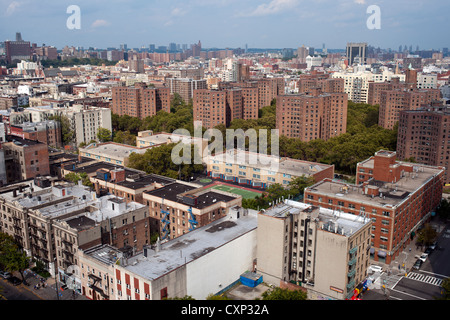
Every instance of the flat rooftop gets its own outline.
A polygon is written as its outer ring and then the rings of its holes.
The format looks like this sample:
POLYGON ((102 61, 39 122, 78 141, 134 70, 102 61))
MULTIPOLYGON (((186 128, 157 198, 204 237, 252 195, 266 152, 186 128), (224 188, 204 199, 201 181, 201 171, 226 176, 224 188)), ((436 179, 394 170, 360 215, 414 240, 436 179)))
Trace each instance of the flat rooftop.
POLYGON ((142 154, 146 152, 147 148, 139 148, 122 144, 110 143, 104 143, 106 144, 101 144, 93 146, 88 146, 84 148, 79 149, 84 152, 102 155, 107 156, 113 158, 125 158, 129 157, 133 153, 142 154))
MULTIPOLYGON (((416 168, 413 172, 405 172, 403 177, 395 183, 388 183, 381 181, 371 180, 368 187, 378 187, 380 195, 373 197, 369 195, 363 194, 364 188, 362 185, 354 185, 327 179, 323 180, 306 189, 311 193, 315 193, 346 201, 352 201, 369 205, 381 207, 395 207, 402 203, 408 196, 416 191, 444 169, 434 167, 402 162, 402 165, 412 166, 416 168)), ((364 162, 364 168, 373 168, 373 158, 364 162)))
POLYGON ((291 200, 286 200, 282 202, 260 213, 260 214, 270 216, 276 218, 286 218, 290 215, 300 214, 302 212, 309 212, 315 208, 319 209, 318 218, 323 225, 326 231, 330 225, 330 232, 336 232, 347 237, 356 233, 368 223, 371 223, 371 220, 362 216, 345 213, 341 212, 337 213, 329 209, 318 207, 314 207, 308 204, 291 200), (337 229, 333 229, 336 225, 337 229))
POLYGON ((283 158, 273 155, 269 155, 244 151, 239 151, 236 149, 209 157, 209 161, 216 160, 223 162, 252 167, 289 174, 296 176, 306 175, 309 176, 333 166, 324 164, 288 158, 283 158))
POLYGON ((162 244, 159 252, 149 249, 146 258, 143 253, 128 259, 128 264, 125 268, 138 275, 150 280, 154 280, 169 273, 177 268, 205 255, 233 240, 257 228, 257 215, 255 210, 249 210, 249 214, 238 219, 231 218, 230 216, 224 217, 216 221, 162 244))
MULTIPOLYGON (((200 187, 193 186, 187 185, 180 183, 176 182, 163 187, 152 191, 144 192, 157 197, 176 202, 180 203, 187 204, 180 199, 177 195, 196 189, 200 189, 200 187)), ((205 191, 201 191, 203 192, 197 196, 197 205, 189 205, 194 208, 202 209, 220 201, 227 202, 237 199, 234 197, 210 190, 205 191)))
POLYGON ((119 260, 122 255, 121 251, 120 251, 116 248, 109 245, 99 245, 88 249, 84 251, 84 254, 89 256, 104 264, 109 266, 114 264, 119 260))

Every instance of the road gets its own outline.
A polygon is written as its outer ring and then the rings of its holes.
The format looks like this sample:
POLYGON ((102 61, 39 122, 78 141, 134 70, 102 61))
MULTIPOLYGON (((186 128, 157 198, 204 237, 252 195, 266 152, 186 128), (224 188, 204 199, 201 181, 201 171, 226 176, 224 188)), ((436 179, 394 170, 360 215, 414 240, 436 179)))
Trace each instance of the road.
POLYGON ((17 285, 19 286, 14 286, 6 280, 4 279, 0 279, 0 290, 1 300, 43 300, 37 296, 27 287, 23 284, 17 285))
POLYGON ((390 272, 376 273, 373 275, 376 280, 370 291, 364 294, 364 300, 380 300, 384 299, 395 300, 434 300, 441 295, 441 284, 444 278, 450 278, 450 225, 442 226, 442 231, 437 239, 438 247, 430 254, 428 258, 422 265, 419 270, 412 269, 405 273, 396 268, 391 268, 390 272))

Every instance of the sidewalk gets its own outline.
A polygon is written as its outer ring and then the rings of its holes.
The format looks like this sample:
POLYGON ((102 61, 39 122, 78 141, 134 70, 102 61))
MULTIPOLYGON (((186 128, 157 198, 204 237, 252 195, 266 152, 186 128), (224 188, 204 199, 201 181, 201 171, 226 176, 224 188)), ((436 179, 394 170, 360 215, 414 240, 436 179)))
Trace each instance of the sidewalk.
MULTIPOLYGON (((29 286, 22 284, 23 287, 31 292, 39 298, 43 300, 89 300, 82 295, 78 294, 74 295, 74 291, 69 289, 64 290, 60 287, 60 283, 58 281, 58 289, 56 288, 55 283, 55 278, 47 278, 43 282, 41 277, 30 270, 26 270, 26 274, 24 274, 25 279, 29 286), (40 286, 39 290, 34 287, 39 284, 40 286), (43 286, 44 282, 46 285, 45 289, 43 286)), ((18 277, 20 278, 20 274, 18 277)))

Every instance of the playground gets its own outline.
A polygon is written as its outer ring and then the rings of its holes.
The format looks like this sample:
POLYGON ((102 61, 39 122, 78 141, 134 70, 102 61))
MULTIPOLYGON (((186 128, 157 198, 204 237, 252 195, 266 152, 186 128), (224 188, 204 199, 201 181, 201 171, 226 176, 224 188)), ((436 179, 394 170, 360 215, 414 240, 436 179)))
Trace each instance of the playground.
POLYGON ((252 199, 256 197, 257 196, 259 196, 264 192, 260 191, 251 189, 243 187, 233 185, 221 182, 216 182, 212 184, 210 188, 227 192, 239 195, 241 195, 243 199, 252 199))

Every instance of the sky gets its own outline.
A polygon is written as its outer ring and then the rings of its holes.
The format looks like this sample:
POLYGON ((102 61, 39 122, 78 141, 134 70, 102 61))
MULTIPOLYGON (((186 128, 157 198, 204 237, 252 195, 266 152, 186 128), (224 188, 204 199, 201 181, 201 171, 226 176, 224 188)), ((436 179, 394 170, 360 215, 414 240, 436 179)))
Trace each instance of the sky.
POLYGON ((130 48, 147 47, 151 44, 166 46, 171 42, 188 45, 202 41, 202 48, 245 48, 246 43, 249 48, 296 48, 303 45, 318 48, 344 49, 348 42, 365 42, 375 47, 398 49, 400 45, 417 46, 423 50, 450 47, 449 25, 446 19, 450 10, 450 0, 51 0, 0 0, 0 41, 14 40, 16 32, 21 32, 23 39, 33 43, 51 45, 60 49, 66 46, 93 47, 98 48, 117 47, 125 43, 130 48), (76 5, 80 10, 80 29, 67 28, 67 20, 73 18, 73 11, 66 12, 70 5, 76 5), (368 28, 367 19, 377 18, 380 23, 378 29, 368 28), (375 12, 367 9, 374 4, 379 10, 379 15, 374 17, 375 12))

